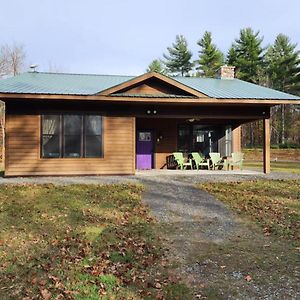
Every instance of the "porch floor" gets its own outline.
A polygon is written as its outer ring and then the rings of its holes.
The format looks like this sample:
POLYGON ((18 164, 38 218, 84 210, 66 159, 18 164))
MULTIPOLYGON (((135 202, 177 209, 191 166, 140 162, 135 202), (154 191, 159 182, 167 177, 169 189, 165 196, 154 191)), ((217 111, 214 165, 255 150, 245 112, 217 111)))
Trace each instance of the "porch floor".
POLYGON ((263 175, 265 174, 261 171, 249 170, 235 170, 231 171, 221 170, 187 170, 159 169, 153 169, 151 170, 136 170, 136 176, 158 176, 162 175, 173 176, 190 176, 197 175, 197 176, 201 175, 205 176, 206 175, 263 175))

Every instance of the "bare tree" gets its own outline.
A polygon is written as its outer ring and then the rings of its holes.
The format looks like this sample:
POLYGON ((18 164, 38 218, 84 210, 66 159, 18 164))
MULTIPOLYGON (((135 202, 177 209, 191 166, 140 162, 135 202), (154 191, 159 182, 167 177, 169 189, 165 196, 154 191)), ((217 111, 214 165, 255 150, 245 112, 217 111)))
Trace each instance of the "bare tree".
POLYGON ((0 77, 7 75, 16 75, 20 73, 23 69, 25 65, 26 54, 24 48, 24 46, 19 44, 13 44, 12 46, 6 45, 2 46, 0 49, 0 77))
POLYGON ((0 78, 8 73, 8 56, 5 48, 3 47, 1 47, 0 50, 0 78))

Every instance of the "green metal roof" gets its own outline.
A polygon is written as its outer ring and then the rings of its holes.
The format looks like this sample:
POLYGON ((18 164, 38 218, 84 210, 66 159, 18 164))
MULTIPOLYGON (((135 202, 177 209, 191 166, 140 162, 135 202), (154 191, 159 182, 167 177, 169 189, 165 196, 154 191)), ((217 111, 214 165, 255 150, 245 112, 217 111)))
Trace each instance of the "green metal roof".
MULTIPOLYGON (((120 84, 135 78, 134 76, 104 75, 71 74, 59 73, 50 73, 30 72, 25 73, 6 79, 0 80, 0 93, 41 94, 85 95, 94 95, 104 90, 120 84)), ((300 100, 300 97, 278 91, 236 79, 219 79, 191 77, 173 77, 174 80, 198 91, 212 98, 227 99, 258 99, 291 100, 300 100)))
POLYGON ((106 89, 122 83, 134 78, 135 77, 129 76, 107 75, 72 74, 62 73, 50 73, 28 72, 6 79, 0 80, 0 93, 18 93, 41 94, 52 94, 75 95, 93 95, 106 89))
POLYGON ((208 78, 186 77, 174 77, 173 79, 213 98, 230 99, 262 99, 295 100, 300 100, 300 97, 289 94, 272 89, 261 86, 237 79, 220 79, 208 78))

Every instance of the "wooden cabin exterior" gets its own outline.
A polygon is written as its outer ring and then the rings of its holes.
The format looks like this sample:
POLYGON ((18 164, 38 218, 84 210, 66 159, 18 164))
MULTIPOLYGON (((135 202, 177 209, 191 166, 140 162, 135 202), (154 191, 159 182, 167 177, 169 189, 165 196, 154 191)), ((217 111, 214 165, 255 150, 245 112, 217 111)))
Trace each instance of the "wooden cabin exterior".
MULTIPOLYGON (((191 85, 186 84, 187 79, 176 80, 156 73, 150 73, 134 78, 114 78, 108 87, 101 86, 96 94, 93 90, 81 91, 50 90, 56 87, 48 84, 60 74, 47 74, 46 81, 42 73, 28 74, 29 79, 20 77, 3 80, 0 84, 0 99, 6 103, 5 137, 5 176, 93 175, 134 174, 139 165, 139 155, 142 160, 145 151, 151 151, 151 161, 147 168, 166 168, 166 157, 176 151, 188 152, 199 151, 205 154, 217 151, 226 156, 241 150, 241 133, 240 126, 245 123, 257 120, 264 120, 264 134, 265 138, 264 155, 264 170, 267 174, 270 170, 270 131, 269 127, 270 107, 277 104, 300 104, 300 99, 294 96, 278 92, 278 97, 261 99, 252 97, 251 90, 248 97, 240 98, 222 98, 212 97, 205 89, 195 88, 198 79, 190 79, 191 85), (21 91, 14 88, 14 84, 23 88, 21 91), (145 144, 150 145, 150 150, 145 148, 145 144), (41 89, 41 83, 48 85, 41 89), (30 80, 30 87, 25 80, 30 80)), ((64 74, 67 90, 71 76, 73 86, 84 85, 81 81, 75 83, 71 75, 64 74)), ((230 85, 229 79, 220 78, 221 82, 212 81, 213 84, 230 85)), ((93 87, 97 88, 97 83, 93 83, 93 87)))

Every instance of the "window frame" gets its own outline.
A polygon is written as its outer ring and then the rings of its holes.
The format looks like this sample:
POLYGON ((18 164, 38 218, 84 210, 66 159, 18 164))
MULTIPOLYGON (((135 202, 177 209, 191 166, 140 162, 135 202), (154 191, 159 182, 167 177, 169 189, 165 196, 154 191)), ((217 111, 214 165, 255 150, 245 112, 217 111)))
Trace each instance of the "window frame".
MULTIPOLYGON (((71 159, 103 159, 104 157, 104 117, 102 114, 92 113, 78 113, 74 112, 66 113, 54 113, 44 113, 40 115, 40 155, 39 159, 71 159), (80 140, 80 157, 64 157, 65 147, 64 121, 64 116, 76 115, 81 117, 80 140), (43 156, 43 137, 49 135, 43 133, 43 124, 44 116, 50 116, 48 115, 59 116, 59 131, 58 135, 59 139, 59 157, 47 157, 43 156), (99 156, 90 157, 90 156, 86 157, 86 126, 86 116, 96 116, 100 117, 101 127, 101 135, 97 134, 94 136, 101 137, 101 155, 99 156)), ((93 136, 89 134, 88 136, 93 136)))

